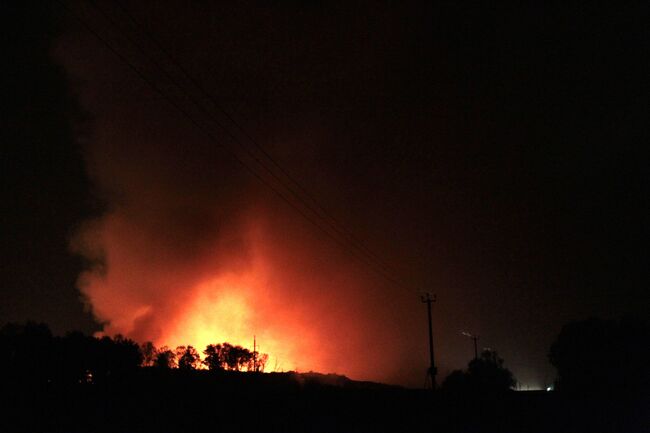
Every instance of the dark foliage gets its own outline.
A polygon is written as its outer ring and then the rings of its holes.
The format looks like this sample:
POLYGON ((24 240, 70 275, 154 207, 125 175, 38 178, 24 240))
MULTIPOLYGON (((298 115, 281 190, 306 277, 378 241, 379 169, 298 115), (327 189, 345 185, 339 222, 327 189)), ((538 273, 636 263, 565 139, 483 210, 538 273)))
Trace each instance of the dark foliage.
POLYGON ((467 371, 455 370, 445 380, 442 385, 443 390, 448 392, 460 394, 467 393, 486 393, 505 392, 510 390, 516 385, 516 381, 510 371, 503 366, 504 362, 495 351, 488 350, 484 350, 480 357, 469 362, 467 371))
POLYGON ((182 370, 193 370, 198 368, 201 362, 199 354, 193 346, 189 345, 190 346, 180 346, 176 348, 176 353, 178 360, 178 368, 182 370))
POLYGON ((221 344, 216 345, 212 345, 212 344, 207 346, 203 353, 204 353, 205 357, 203 362, 209 370, 215 371, 219 370, 223 370, 224 361, 221 352, 221 344))
POLYGON ((205 358, 203 362, 209 370, 257 371, 260 372, 264 370, 268 357, 266 354, 260 354, 257 352, 252 352, 245 348, 227 343, 213 345, 208 345, 204 351, 205 358))
POLYGON ((552 364, 556 367, 558 372, 557 389, 566 392, 581 394, 601 394, 636 395, 647 390, 650 385, 650 325, 646 322, 630 319, 616 320, 590 319, 571 323, 564 326, 550 350, 549 357, 552 364))
POLYGON ((142 355, 142 366, 147 367, 153 366, 157 354, 155 345, 149 341, 144 343, 140 347, 140 351, 142 355))
POLYGON ((210 370, 253 371, 263 372, 268 356, 239 346, 226 343, 208 346, 204 351, 205 359, 201 360, 199 352, 192 346, 179 346, 174 351, 165 346, 157 348, 150 341, 140 345, 120 335, 111 338, 107 336, 99 338, 88 336, 78 332, 72 332, 63 337, 54 337, 47 325, 30 322, 23 325, 17 324, 8 324, 0 329, 0 375, 13 381, 38 384, 57 383, 95 383, 104 381, 109 377, 122 377, 130 375, 139 367, 154 367, 162 369, 196 370, 203 364, 210 370))
POLYGON ((172 368, 176 366, 176 354, 166 346, 164 346, 157 350, 154 358, 153 365, 155 367, 164 369, 168 369, 172 368))
POLYGON ((38 383, 47 381, 56 371, 57 357, 55 341, 47 325, 40 323, 28 322, 24 325, 8 324, 0 329, 0 374, 8 379, 22 378, 26 381, 38 383))
POLYGON ((96 383, 105 381, 110 377, 124 377, 133 373, 141 364, 142 358, 138 345, 134 342, 119 335, 114 338, 104 337, 100 338, 90 337, 78 332, 70 333, 63 337, 54 337, 46 325, 29 322, 25 325, 7 324, 0 331, 0 358, 1 374, 7 383, 18 383, 37 386, 83 383, 96 383))
MULTIPOLYGON (((197 352, 188 345, 181 350, 178 369, 174 351, 145 344, 149 360, 143 358, 141 349, 133 342, 120 336, 96 338, 77 333, 55 338, 45 324, 28 323, 24 325, 7 325, 0 329, 0 407, 4 410, 0 420, 0 431, 141 432, 205 431, 360 432, 410 432, 455 431, 461 432, 638 431, 647 423, 647 406, 643 400, 626 401, 623 405, 603 399, 593 403, 567 398, 565 393, 539 393, 489 392, 476 399, 476 393, 448 394, 354 381, 342 376, 313 373, 283 373, 249 374, 236 369, 252 370, 250 359, 244 350, 228 344, 210 345, 205 350, 205 363, 212 371, 195 369, 197 352), (149 362, 162 368, 146 368, 149 362)), ((479 360, 471 362, 467 370, 452 373, 445 382, 446 387, 468 391, 466 387, 504 388, 508 378, 502 360, 494 352, 486 352, 479 360)))

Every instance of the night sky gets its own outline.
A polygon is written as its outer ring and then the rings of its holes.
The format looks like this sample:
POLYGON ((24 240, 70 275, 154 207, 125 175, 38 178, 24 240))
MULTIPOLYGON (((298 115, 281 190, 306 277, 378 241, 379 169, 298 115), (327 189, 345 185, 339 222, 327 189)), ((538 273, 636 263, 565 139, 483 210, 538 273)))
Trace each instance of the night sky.
POLYGON ((555 374, 547 359, 548 348, 564 323, 589 317, 648 316, 649 169, 644 150, 650 138, 649 4, 643 1, 478 7, 470 2, 419 3, 385 2, 280 2, 228 4, 148 1, 100 2, 7 2, 2 5, 4 66, 2 77, 2 269, 0 273, 0 323, 32 319, 49 323, 54 331, 119 332, 137 340, 171 345, 220 339, 250 345, 254 333, 279 368, 336 372, 355 378, 422 386, 427 366, 426 310, 419 297, 423 291, 435 292, 434 335, 440 379, 473 357, 472 343, 460 331, 480 334, 479 346, 497 350, 523 386, 538 387, 551 383, 555 374), (334 241, 301 215, 317 221, 303 203, 316 204, 381 259, 383 276, 355 258, 350 239, 334 241), (264 160, 287 185, 294 178, 304 203, 284 191, 285 201, 275 192, 283 186, 255 161, 264 160))

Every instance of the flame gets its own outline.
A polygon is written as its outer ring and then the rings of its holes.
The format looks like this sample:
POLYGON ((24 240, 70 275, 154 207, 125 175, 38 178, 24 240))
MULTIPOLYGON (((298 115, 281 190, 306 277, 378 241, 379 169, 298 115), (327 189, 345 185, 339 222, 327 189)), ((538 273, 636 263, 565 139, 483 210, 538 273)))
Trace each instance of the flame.
MULTIPOLYGON (((200 284, 193 290, 195 294, 194 298, 177 317, 174 324, 158 339, 157 344, 173 347, 190 344, 202 351, 207 345, 225 342, 253 349, 253 338, 256 337, 258 342, 257 351, 270 355, 266 370, 299 370, 305 366, 318 365, 317 361, 304 350, 304 342, 297 341, 287 333, 291 326, 278 327, 271 323, 260 323, 255 314, 256 304, 261 303, 260 294, 265 292, 263 279, 250 274, 246 275, 231 274, 216 277, 200 284)), ((300 335, 308 335, 307 329, 302 329, 300 335)), ((282 321, 288 322, 285 316, 282 321)))
POLYGON ((254 335, 257 339, 259 352, 269 354, 266 371, 314 371, 338 373, 361 379, 386 377, 398 368, 393 356, 386 356, 386 342, 397 347, 405 342, 398 328, 391 325, 387 304, 365 296, 369 287, 366 279, 335 250, 321 247, 309 231, 277 222, 270 211, 250 213, 213 226, 205 223, 200 231, 184 220, 162 219, 156 212, 138 208, 117 207, 93 223, 85 225, 72 245, 75 250, 98 263, 79 276, 79 287, 106 335, 121 334, 140 343, 151 341, 158 347, 192 345, 201 353, 208 344, 230 343, 252 349, 254 335), (372 359, 372 368, 368 368, 368 359, 372 359))
POLYGON ((207 250, 204 257, 184 262, 180 256, 177 260, 157 262, 155 256, 142 254, 157 236, 156 232, 149 234, 137 222, 116 213, 104 216, 97 224, 85 227, 77 247, 88 255, 88 246, 102 245, 105 265, 87 270, 80 278, 80 286, 90 302, 94 313, 105 325, 100 335, 122 334, 139 342, 152 341, 159 347, 166 346, 173 348, 183 345, 193 345, 201 354, 208 344, 230 343, 253 350, 253 338, 257 339, 257 351, 269 355, 266 371, 279 371, 317 369, 324 366, 319 352, 315 333, 299 306, 290 304, 281 289, 285 284, 277 282, 276 268, 269 259, 269 252, 265 250, 261 230, 254 224, 242 230, 241 235, 247 247, 246 262, 223 260, 221 247, 216 247, 216 256, 207 250), (215 268, 214 263, 222 265, 215 268))

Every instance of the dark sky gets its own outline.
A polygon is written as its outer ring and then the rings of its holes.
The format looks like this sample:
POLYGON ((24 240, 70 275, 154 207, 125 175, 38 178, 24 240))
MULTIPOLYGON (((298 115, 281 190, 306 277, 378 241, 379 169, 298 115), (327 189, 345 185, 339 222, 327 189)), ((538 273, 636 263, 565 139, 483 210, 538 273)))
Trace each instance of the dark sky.
POLYGON ((115 2, 65 3, 124 58, 120 58, 59 5, 2 6, 9 30, 2 42, 10 56, 3 70, 3 226, 0 321, 34 319, 49 322, 55 331, 98 329, 74 284, 83 269, 89 270, 79 287, 107 332, 122 332, 139 339, 173 340, 169 316, 188 327, 187 311, 206 289, 196 289, 211 275, 236 275, 252 287, 249 299, 260 299, 258 329, 268 324, 268 340, 296 341, 309 333, 318 343, 308 347, 317 368, 380 380, 420 385, 426 368, 426 317, 420 290, 438 293, 433 320, 441 374, 464 366, 472 353, 471 342, 459 334, 462 329, 481 335, 480 344, 497 350, 524 385, 542 386, 554 378, 545 354, 563 324, 588 317, 648 316, 648 167, 643 150, 650 136, 648 3, 615 4, 484 6, 451 2, 438 4, 371 2, 279 2, 233 6, 158 1, 127 4, 128 15, 115 2), (385 261, 402 286, 378 277, 308 223, 232 159, 220 146, 230 147, 253 168, 229 133, 251 144, 219 109, 212 115, 231 132, 207 122, 189 98, 211 105, 159 48, 164 47, 222 108, 332 215, 385 261), (124 59, 214 136, 213 141, 124 63, 124 59), (268 268, 261 284, 259 262, 268 268))

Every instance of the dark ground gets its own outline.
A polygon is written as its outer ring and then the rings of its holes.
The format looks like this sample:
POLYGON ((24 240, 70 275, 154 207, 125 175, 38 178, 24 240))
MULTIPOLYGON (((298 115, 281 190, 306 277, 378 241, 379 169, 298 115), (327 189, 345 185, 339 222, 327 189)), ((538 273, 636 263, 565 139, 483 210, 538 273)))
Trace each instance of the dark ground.
POLYGON ((70 386, 20 386, 5 381, 3 385, 1 406, 3 413, 0 431, 43 432, 375 432, 642 432, 649 431, 648 400, 619 397, 610 395, 599 399, 572 397, 553 392, 517 392, 488 396, 455 396, 347 380, 338 376, 298 375, 291 373, 254 374, 248 373, 192 371, 141 369, 127 378, 99 383, 70 386))

